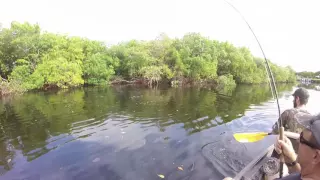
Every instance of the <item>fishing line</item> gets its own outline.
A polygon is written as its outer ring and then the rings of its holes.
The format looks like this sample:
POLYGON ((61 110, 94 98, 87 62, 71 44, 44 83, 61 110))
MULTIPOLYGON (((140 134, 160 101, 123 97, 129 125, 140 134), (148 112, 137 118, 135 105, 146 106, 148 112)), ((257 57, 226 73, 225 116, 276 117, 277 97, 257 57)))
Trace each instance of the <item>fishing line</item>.
MULTIPOLYGON (((281 113, 278 96, 277 90, 273 74, 270 67, 267 59, 263 50, 262 46, 259 41, 256 35, 248 22, 244 17, 242 14, 236 7, 226 0, 223 0, 232 7, 241 17, 245 22, 254 36, 259 46, 265 60, 265 66, 269 76, 268 76, 269 78, 270 86, 272 90, 273 98, 277 100, 276 101, 278 110, 279 119, 278 124, 279 133, 280 132, 280 128, 283 127, 281 115, 281 113)), ((283 173, 283 161, 280 165, 280 178, 282 177, 283 173)))

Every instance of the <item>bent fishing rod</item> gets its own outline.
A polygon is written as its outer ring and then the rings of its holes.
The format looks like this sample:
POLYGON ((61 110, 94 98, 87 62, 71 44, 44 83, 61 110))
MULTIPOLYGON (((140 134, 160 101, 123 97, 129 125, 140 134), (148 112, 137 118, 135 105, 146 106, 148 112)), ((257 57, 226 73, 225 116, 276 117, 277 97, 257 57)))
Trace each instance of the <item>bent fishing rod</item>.
MULTIPOLYGON (((248 22, 242 14, 236 7, 226 0, 223 0, 232 7, 241 17, 245 22, 249 28, 254 37, 257 42, 262 53, 265 61, 265 67, 268 74, 271 90, 273 97, 276 101, 277 106, 278 110, 279 119, 278 122, 278 127, 280 136, 280 140, 283 140, 284 129, 281 116, 281 112, 279 102, 277 90, 275 80, 269 64, 265 54, 263 50, 262 46, 259 41, 256 35, 248 22)), ((279 175, 281 179, 283 175, 283 170, 284 158, 282 154, 280 157, 280 170, 279 175)))

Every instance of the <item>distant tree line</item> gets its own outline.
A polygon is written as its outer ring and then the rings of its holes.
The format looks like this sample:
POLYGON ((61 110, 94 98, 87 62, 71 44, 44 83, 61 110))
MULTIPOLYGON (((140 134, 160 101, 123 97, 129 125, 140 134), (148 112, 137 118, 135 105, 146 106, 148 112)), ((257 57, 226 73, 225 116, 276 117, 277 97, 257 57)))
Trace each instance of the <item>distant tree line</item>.
POLYGON ((314 72, 308 71, 305 71, 301 72, 297 72, 296 74, 301 77, 304 78, 316 78, 320 79, 320 71, 314 72))
POLYGON ((320 84, 320 71, 314 72, 308 71, 302 71, 304 72, 299 72, 295 73, 299 76, 301 77, 299 78, 305 78, 310 79, 311 82, 314 83, 320 84))
MULTIPOLYGON (((150 85, 166 81, 174 85, 193 82, 218 82, 224 86, 233 86, 237 83, 255 84, 268 82, 263 59, 253 56, 246 47, 236 47, 228 42, 221 42, 204 37, 197 33, 189 33, 179 39, 172 39, 162 33, 155 40, 147 41, 141 41, 133 40, 108 47, 104 43, 83 38, 50 33, 41 31, 40 26, 27 23, 12 22, 10 28, 0 28, 0 75, 7 82, 17 84, 25 90, 56 87, 63 88, 81 86, 85 84, 92 85, 106 84, 113 80, 120 79, 131 81, 137 79, 142 80, 150 85)), ((273 73, 277 82, 295 82, 295 72, 289 67, 282 67, 270 62, 273 73)), ((0 83, 6 83, 2 79, 0 83)))

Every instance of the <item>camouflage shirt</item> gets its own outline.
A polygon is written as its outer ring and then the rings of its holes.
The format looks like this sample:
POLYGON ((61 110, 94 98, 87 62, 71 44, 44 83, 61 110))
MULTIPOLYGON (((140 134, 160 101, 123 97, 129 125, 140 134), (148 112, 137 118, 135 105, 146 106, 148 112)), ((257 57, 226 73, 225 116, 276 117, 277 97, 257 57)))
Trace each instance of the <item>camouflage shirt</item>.
MULTIPOLYGON (((296 118, 305 114, 311 115, 309 114, 311 113, 303 109, 293 108, 285 111, 281 114, 282 121, 285 131, 288 131, 300 134, 305 128, 300 122, 299 119, 296 118)), ((296 152, 297 152, 299 144, 300 143, 296 140, 291 139, 292 144, 296 152)), ((273 128, 273 133, 277 133, 278 135, 278 121, 273 125, 272 130, 273 128)))

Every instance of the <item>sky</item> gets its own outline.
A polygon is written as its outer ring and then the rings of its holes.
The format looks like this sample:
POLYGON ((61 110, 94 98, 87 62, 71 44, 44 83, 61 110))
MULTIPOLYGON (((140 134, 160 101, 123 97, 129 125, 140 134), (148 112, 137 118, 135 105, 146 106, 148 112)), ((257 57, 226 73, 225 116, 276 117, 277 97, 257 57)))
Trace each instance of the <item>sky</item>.
MULTIPOLYGON (((98 0, 0 0, 0 22, 3 27, 9 27, 11 21, 38 23, 43 30, 51 32, 67 34, 73 36, 80 36, 95 40, 103 41, 108 44, 112 44, 133 39, 142 40, 149 40, 154 39, 161 33, 165 33, 170 37, 180 37, 189 32, 197 32, 209 38, 224 41, 228 41, 238 46, 248 47, 255 56, 263 57, 261 51, 250 30, 237 12, 223 0, 98 0)), ((260 42, 267 58, 279 65, 285 66, 289 65, 297 71, 320 71, 320 56, 317 50, 320 39, 319 10, 320 0, 227 0, 240 11, 249 23, 260 42)))

